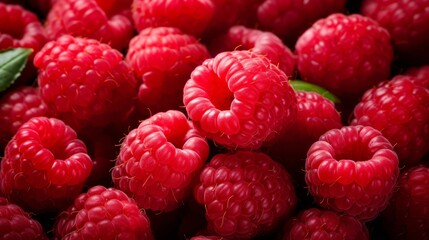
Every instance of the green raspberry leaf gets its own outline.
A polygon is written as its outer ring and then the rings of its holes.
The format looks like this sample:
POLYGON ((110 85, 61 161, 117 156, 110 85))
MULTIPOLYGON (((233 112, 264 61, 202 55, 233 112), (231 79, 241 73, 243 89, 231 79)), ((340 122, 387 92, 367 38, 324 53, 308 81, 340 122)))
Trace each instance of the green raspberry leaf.
POLYGON ((292 80, 289 82, 296 92, 297 91, 301 91, 314 92, 318 93, 324 97, 328 99, 334 103, 337 104, 341 102, 340 99, 333 94, 327 90, 317 85, 307 82, 300 80, 292 80))
POLYGON ((4 91, 11 86, 20 75, 26 64, 29 56, 33 51, 32 49, 24 48, 11 48, 4 50, 0 51, 0 92, 4 91))

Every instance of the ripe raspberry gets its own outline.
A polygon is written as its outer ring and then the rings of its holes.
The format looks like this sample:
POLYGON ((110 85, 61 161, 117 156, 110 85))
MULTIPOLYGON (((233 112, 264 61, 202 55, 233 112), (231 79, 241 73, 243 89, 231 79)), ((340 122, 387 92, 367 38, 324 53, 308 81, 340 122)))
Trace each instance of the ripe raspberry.
POLYGON ((153 239, 149 220, 144 212, 141 211, 133 199, 128 197, 124 192, 114 188, 106 188, 102 186, 94 186, 85 193, 80 194, 74 201, 73 205, 59 215, 54 226, 54 239, 62 239, 66 240, 77 239, 101 239, 105 240, 114 239, 139 239, 144 240, 149 239, 153 239))
POLYGON ((123 59, 123 55, 118 51, 95 40, 75 37, 66 35, 47 43, 34 59, 34 64, 39 68, 38 83, 42 99, 47 105, 51 115, 64 121, 78 132, 85 127, 103 127, 121 120, 131 109, 133 102, 133 98, 136 94, 136 80, 130 67, 123 59))
POLYGON ((402 63, 411 65, 416 64, 429 63, 429 48, 426 46, 429 41, 429 16, 428 12, 429 4, 429 0, 406 0, 402 1, 388 0, 366 0, 362 2, 361 9, 361 13, 376 20, 380 25, 388 30, 392 38, 395 51, 402 63))
POLYGON ((290 176, 283 167, 268 156, 260 152, 244 151, 238 151, 233 153, 215 155, 205 167, 200 175, 200 181, 194 189, 194 194, 196 201, 205 206, 209 229, 219 235, 228 238, 247 239, 270 232, 283 220, 289 216, 295 208, 297 200, 290 176))
POLYGON ((47 16, 45 23, 45 27, 48 35, 54 40, 63 35, 71 35, 76 37, 91 38, 108 44, 115 49, 121 50, 127 47, 129 41, 132 37, 134 28, 131 13, 131 6, 132 0, 111 0, 107 1, 93 0, 57 0, 53 5, 47 16))
POLYGON ((39 90, 37 87, 27 86, 22 86, 11 90, 1 97, 0 102, 0 145, 3 148, 16 132, 20 126, 29 120, 33 117, 46 116, 47 114, 47 107, 41 99, 39 94, 39 90))
POLYGON ((138 109, 140 113, 145 113, 149 111, 152 114, 169 110, 183 110, 183 88, 192 71, 206 59, 211 57, 206 47, 197 40, 194 36, 184 33, 177 28, 165 27, 145 28, 130 41, 129 48, 125 59, 135 71, 138 78, 140 87, 138 94, 138 109))
POLYGON ((277 132, 286 127, 294 120, 296 113, 296 99, 294 91, 288 82, 288 79, 284 72, 270 62, 268 58, 249 51, 233 51, 220 53, 213 58, 207 60, 193 71, 184 88, 184 102, 188 115, 198 129, 206 132, 208 138, 212 139, 218 144, 232 149, 239 148, 257 149, 264 143, 272 139, 277 132))
POLYGON ((327 210, 320 210, 316 208, 312 208, 301 211, 296 217, 291 219, 286 223, 283 237, 281 238, 284 240, 299 240, 322 239, 336 239, 359 240, 363 240, 370 239, 368 230, 364 223, 363 223, 351 216, 343 215, 333 211, 327 210))
POLYGON ((389 33, 372 19, 356 14, 348 15, 348 16, 338 13, 330 15, 326 18, 317 21, 298 38, 296 45, 296 52, 298 56, 298 70, 303 80, 310 82, 323 87, 338 97, 345 103, 355 103, 365 91, 377 83, 388 78, 390 71, 390 67, 393 57, 393 51, 391 46, 389 33))
POLYGON ((206 28, 214 13, 215 8, 211 0, 178 0, 174 1, 164 0, 133 0, 132 7, 132 16, 134 20, 135 26, 139 32, 148 27, 175 27, 180 29, 184 33, 196 36, 200 36, 206 28))
POLYGON ((5 154, 1 162, 0 176, 1 182, 1 189, 7 198, 16 203, 27 211, 38 213, 51 212, 55 212, 67 206, 80 192, 86 179, 90 174, 92 167, 92 162, 86 151, 86 147, 82 141, 78 139, 75 131, 58 119, 42 117, 34 117, 20 127, 12 139, 5 148, 5 154))
POLYGON ((310 191, 320 206, 353 216, 362 221, 368 221, 374 219, 386 207, 391 196, 399 173, 398 160, 397 156, 388 140, 377 130, 368 126, 346 126, 342 128, 330 130, 321 136, 319 140, 310 147, 306 161, 306 181, 310 191))
POLYGON ((425 240, 429 239, 429 167, 422 165, 417 165, 401 173, 398 182, 398 191, 395 192, 387 208, 382 214, 382 221, 385 226, 385 230, 389 234, 390 239, 407 240, 418 239, 425 240))
POLYGON ((420 85, 428 89, 429 89, 429 65, 422 65, 424 66, 414 67, 407 68, 404 74, 405 75, 413 77, 411 80, 416 84, 420 85))
POLYGON ((237 50, 249 50, 258 54, 265 55, 273 64, 278 66, 281 70, 285 72, 288 77, 292 77, 294 74, 296 62, 296 57, 287 46, 282 43, 282 40, 272 33, 250 28, 240 25, 236 25, 231 27, 227 33, 214 40, 210 46, 210 50, 214 56, 221 52, 237 50))
POLYGON ((170 111, 158 113, 149 118, 142 121, 138 127, 129 132, 122 143, 119 155, 116 161, 116 165, 112 172, 112 178, 116 187, 120 189, 135 199, 139 207, 156 211, 163 211, 167 212, 178 208, 187 197, 190 191, 192 181, 201 169, 203 164, 208 157, 209 149, 207 142, 200 132, 195 129, 183 113, 176 110, 170 110, 170 111))
POLYGON ((29 214, 25 212, 22 208, 15 204, 11 203, 4 197, 0 197, 0 237, 3 240, 34 239, 39 239, 41 240, 48 239, 46 235, 43 231, 41 224, 36 220, 32 219, 29 214))
POLYGON ((328 16, 333 13, 341 13, 345 12, 345 8, 346 0, 318 0, 314 1, 298 0, 265 0, 258 8, 257 15, 259 23, 262 29, 269 31, 275 34, 285 42, 290 47, 294 47, 297 40, 302 33, 309 28, 315 21, 328 16))
POLYGON ((366 92, 360 102, 355 106, 354 113, 354 118, 351 123, 353 125, 360 125, 371 126, 381 131, 386 138, 392 143, 402 165, 411 166, 420 161, 424 154, 429 151, 429 90, 421 86, 414 84, 409 76, 397 75, 392 80, 383 82, 366 92))

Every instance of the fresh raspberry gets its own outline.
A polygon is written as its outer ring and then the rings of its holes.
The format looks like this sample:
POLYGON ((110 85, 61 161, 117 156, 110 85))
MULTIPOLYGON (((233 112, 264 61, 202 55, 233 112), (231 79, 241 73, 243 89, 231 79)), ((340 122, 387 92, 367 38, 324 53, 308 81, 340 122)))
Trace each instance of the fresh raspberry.
POLYGON ((390 71, 390 67, 393 57, 393 51, 391 46, 389 33, 372 19, 356 14, 348 15, 348 16, 338 13, 334 13, 325 18, 319 20, 315 23, 298 38, 296 45, 296 53, 298 56, 297 68, 302 79, 309 82, 323 87, 338 97, 345 103, 353 103, 357 102, 363 93, 377 83, 389 77, 390 71))
POLYGON ((381 216, 386 231, 389 235, 390 239, 412 240, 415 239, 429 239, 429 169, 429 167, 422 165, 417 165, 407 170, 404 170, 401 174, 398 181, 398 189, 392 197, 388 206, 381 216))
POLYGON ((16 132, 20 126, 29 120, 33 117, 46 116, 48 111, 47 107, 41 99, 38 87, 28 86, 22 86, 11 90, 1 97, 0 102, 0 146, 4 147, 7 143, 13 136, 16 132))
POLYGON ((342 128, 330 130, 321 136, 319 140, 310 147, 306 161, 306 174, 305 179, 310 191, 320 206, 353 216, 362 221, 368 221, 374 219, 386 207, 391 196, 399 173, 398 160, 397 156, 388 140, 377 130, 369 126, 346 126, 342 128))
POLYGON ((39 69, 38 82, 42 99, 47 105, 51 115, 62 120, 79 132, 83 127, 103 127, 122 120, 124 116, 132 109, 134 95, 136 97, 136 80, 130 67, 123 59, 123 54, 107 45, 95 40, 64 35, 56 40, 47 43, 39 53, 35 56, 34 63, 39 69))
POLYGON ((295 92, 290 85, 286 74, 276 66, 270 63, 269 59, 261 55, 245 50, 220 53, 213 58, 207 60, 193 71, 184 88, 184 102, 188 115, 198 129, 206 132, 208 138, 221 145, 232 149, 239 148, 257 149, 264 143, 272 139, 282 128, 286 127, 294 120, 296 113, 296 101, 295 92))
POLYGON ((221 154, 215 155, 205 167, 200 175, 200 180, 194 190, 195 199, 201 204, 205 206, 209 229, 218 235, 228 238, 246 239, 265 234, 271 231, 280 224, 280 222, 290 216, 296 205, 297 201, 295 191, 289 174, 282 166, 263 153, 250 151, 238 151, 233 153, 221 154))
POLYGON ((132 0, 111 0, 107 1, 95 0, 57 0, 53 5, 47 16, 45 23, 45 27, 48 35, 54 40, 63 35, 71 35, 76 37, 91 38, 108 44, 114 48, 120 50, 125 49, 133 35, 134 26, 132 21, 131 10, 131 6, 132 0))
POLYGON ((92 166, 92 162, 87 153, 86 147, 82 141, 78 139, 75 131, 60 120, 54 118, 38 117, 34 117, 22 125, 8 144, 5 149, 5 154, 1 162, 0 176, 1 182, 1 189, 7 198, 16 203, 27 211, 36 213, 55 212, 67 206, 72 200, 76 196, 81 192, 84 182, 91 172, 92 166))
POLYGON ((287 46, 283 44, 282 40, 272 33, 250 28, 240 25, 236 25, 230 28, 228 32, 214 40, 209 48, 213 55, 219 54, 220 52, 238 50, 248 50, 266 56, 273 64, 278 66, 281 70, 285 72, 288 77, 292 77, 294 74, 296 63, 296 57, 287 46))
POLYGON ((116 165, 112 172, 112 178, 116 187, 134 198, 140 207, 151 210, 168 212, 178 208, 191 192, 192 182, 195 177, 199 172, 208 156, 209 150, 208 144, 204 137, 199 131, 194 128, 192 124, 182 112, 175 110, 158 113, 149 118, 142 121, 138 127, 129 132, 122 143, 119 155, 116 161, 116 165))
POLYGON ((409 76, 398 75, 389 81, 384 81, 377 86, 367 91, 359 103, 355 106, 354 113, 354 118, 351 123, 353 125, 360 125, 371 126, 381 131, 386 138, 392 143, 402 165, 411 166, 420 161, 425 153, 429 151, 429 90, 421 86, 414 84, 409 76))
POLYGON ((322 210, 315 208, 310 208, 301 211, 297 216, 291 219, 286 223, 284 233, 282 237, 283 240, 302 240, 325 239, 336 239, 359 240, 365 240, 370 239, 368 230, 364 223, 351 216, 340 214, 336 212, 328 210, 322 210))
POLYGON ((36 220, 31 218, 31 216, 20 207, 18 205, 11 203, 4 197, 0 197, 0 239, 5 240, 13 240, 38 239, 43 240, 48 239, 46 235, 43 231, 41 224, 36 220))
POLYGON ((194 36, 183 33, 179 28, 165 27, 149 28, 143 30, 130 41, 129 48, 125 59, 135 71, 139 81, 138 104, 138 108, 139 112, 144 113, 150 112, 152 114, 169 110, 183 110, 183 88, 192 71, 206 59, 211 57, 206 47, 197 40, 194 36))
POLYGON ((180 29, 184 33, 196 36, 200 36, 207 27, 214 13, 215 8, 211 0, 178 0, 174 1, 168 0, 133 0, 132 7, 132 16, 134 20, 135 26, 139 32, 148 27, 175 27, 180 29))
POLYGON ((333 13, 341 13, 345 12, 345 8, 346 0, 314 0, 310 1, 302 0, 265 0, 258 8, 257 15, 260 28, 275 34, 280 38, 290 47, 294 47, 297 40, 302 33, 309 28, 315 21, 328 16, 333 13))
POLYGON ((401 1, 391 0, 366 0, 362 2, 361 9, 361 13, 366 16, 370 17, 377 21, 380 25, 388 30, 391 35, 395 52, 398 56, 401 63, 408 65, 409 64, 429 64, 429 48, 426 46, 429 41, 429 10, 429 0, 405 0, 401 1))
POLYGON ((422 65, 424 66, 415 67, 411 67, 407 68, 404 74, 405 75, 414 77, 411 80, 415 83, 419 85, 423 86, 428 89, 429 89, 429 65, 422 65))
POLYGON ((94 186, 85 193, 80 194, 69 208, 58 216, 54 228, 54 239, 57 240, 61 239, 65 240, 80 239, 101 239, 106 240, 127 239, 146 240, 153 239, 149 220, 144 212, 140 210, 135 201, 127 196, 124 192, 114 188, 106 188, 102 186, 94 186))

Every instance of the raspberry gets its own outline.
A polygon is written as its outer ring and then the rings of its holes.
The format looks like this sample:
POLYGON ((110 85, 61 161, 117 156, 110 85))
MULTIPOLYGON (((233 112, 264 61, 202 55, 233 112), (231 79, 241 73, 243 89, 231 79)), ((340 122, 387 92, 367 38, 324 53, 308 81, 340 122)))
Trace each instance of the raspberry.
POLYGON ((429 211, 428 207, 429 203, 429 167, 422 165, 417 165, 407 170, 404 170, 401 174, 398 181, 398 189, 393 195, 389 205, 381 215, 384 226, 391 239, 403 239, 428 239, 429 235, 429 211))
POLYGON ((290 176, 286 170, 279 164, 274 161, 267 155, 260 152, 246 151, 243 150, 232 153, 220 154, 215 155, 205 167, 200 175, 200 180, 194 190, 194 195, 197 202, 204 205, 206 210, 206 217, 208 221, 208 228, 215 233, 226 238, 249 239, 253 237, 265 234, 273 230, 279 223, 290 215, 296 206, 297 200, 290 176))
POLYGON ((62 239, 66 240, 70 239, 139 239, 144 240, 149 239, 153 239, 149 220, 144 212, 141 212, 134 200, 130 198, 123 192, 114 188, 106 188, 102 186, 94 186, 85 193, 83 193, 76 197, 73 204, 65 211, 58 216, 54 227, 54 239, 62 239))
POLYGON ((354 118, 351 123, 353 125, 360 125, 371 126, 379 130, 394 146, 395 151, 398 155, 401 165, 411 166, 417 163, 429 149, 429 90, 421 86, 414 84, 411 77, 398 75, 389 81, 384 81, 377 86, 367 91, 359 103, 355 106, 354 113, 354 118))
POLYGON ((116 165, 112 172, 112 178, 116 187, 135 199, 139 207, 156 211, 162 211, 167 212, 178 208, 189 195, 192 181, 199 172, 208 156, 209 148, 207 142, 202 134, 194 128, 192 124, 181 111, 171 110, 170 111, 158 113, 149 118, 142 121, 138 127, 129 132, 122 143, 119 155, 116 161, 116 165))
POLYGON ((272 33, 250 28, 240 25, 236 25, 231 27, 227 33, 214 40, 210 49, 213 53, 214 56, 221 52, 237 50, 249 50, 258 54, 265 55, 273 64, 278 66, 281 70, 285 72, 288 77, 293 77, 296 63, 296 57, 287 46, 282 43, 282 40, 272 33))
POLYGON ((134 28, 131 13, 131 4, 132 0, 111 0, 107 1, 95 0, 57 0, 53 5, 47 16, 45 23, 46 30, 52 41, 63 35, 71 35, 76 37, 91 38, 108 44, 114 48, 120 50, 125 49, 128 45, 129 40, 132 38, 134 28))
POLYGON ((330 130, 321 136, 317 142, 313 143, 308 152, 306 163, 306 174, 305 179, 310 191, 320 206, 353 216, 362 221, 368 221, 374 219, 386 207, 391 196, 399 173, 398 160, 397 156, 388 140, 377 130, 369 126, 346 126, 339 129, 330 130))
POLYGON ((178 0, 174 1, 164 0, 133 0, 132 7, 132 15, 134 20, 135 26, 139 32, 148 27, 175 27, 180 29, 184 33, 196 36, 200 36, 206 28, 214 13, 214 6, 211 0, 178 0))
POLYGON ((429 51, 427 44, 429 41, 429 16, 428 12, 429 2, 428 0, 406 0, 402 1, 388 0, 365 0, 362 3, 360 12, 364 15, 372 18, 377 21, 380 25, 388 30, 391 35, 396 55, 397 55, 402 64, 429 64, 429 51))
POLYGON ((47 114, 47 107, 42 101, 37 87, 27 86, 22 86, 8 91, 0 100, 0 144, 3 148, 7 143, 13 136, 16 132, 20 126, 29 120, 33 117, 46 116, 47 114))
POLYGON ((15 204, 11 203, 4 197, 0 197, 0 233, 1 239, 5 240, 28 239, 39 239, 43 240, 48 239, 43 230, 41 225, 38 221, 31 218, 29 214, 25 212, 22 208, 15 204))
POLYGON ((334 13, 325 18, 319 20, 315 23, 298 38, 296 45, 296 53, 298 56, 298 61, 297 65, 299 73, 302 79, 320 86, 331 92, 342 100, 344 104, 354 104, 366 90, 381 81, 388 78, 390 73, 390 67, 393 57, 393 51, 391 46, 389 33, 372 19, 356 14, 348 15, 348 16, 338 13, 334 13))
POLYGON ((196 128, 200 129, 206 133, 208 137, 218 144, 232 149, 239 148, 257 149, 264 143, 272 139, 276 133, 291 123, 295 117, 296 111, 296 99, 294 91, 288 82, 287 76, 266 57, 249 51, 234 51, 221 53, 212 58, 206 60, 191 73, 191 77, 184 86, 184 102, 189 117, 194 123, 196 128))
POLYGON ((404 75, 411 76, 414 78, 410 79, 411 80, 415 83, 429 89, 429 65, 422 65, 424 66, 415 67, 411 67, 407 68, 404 74, 404 75))
POLYGON ((1 162, 0 176, 1 182, 1 189, 7 198, 16 203, 27 211, 38 213, 55 212, 67 206, 73 198, 79 194, 87 177, 89 176, 92 168, 92 162, 86 151, 86 147, 82 141, 78 139, 75 131, 58 119, 42 117, 34 117, 22 125, 5 148, 5 154, 1 162))
POLYGON ((206 59, 211 57, 206 47, 197 40, 194 36, 183 33, 180 29, 168 27, 145 28, 130 41, 129 48, 126 56, 126 60, 134 70, 139 80, 141 79, 138 95, 138 108, 139 112, 144 113, 149 109, 152 114, 169 110, 183 110, 183 88, 191 72, 206 59))
POLYGON ((295 217, 289 220, 286 224, 282 240, 299 240, 322 239, 336 239, 361 240, 370 239, 368 230, 363 223, 353 217, 347 215, 343 215, 333 211, 327 210, 322 210, 315 208, 310 208, 302 211, 295 217))
POLYGON ((60 119, 79 132, 86 127, 104 127, 110 124, 121 121, 133 106, 133 98, 136 94, 136 80, 130 67, 123 59, 123 54, 107 45, 94 40, 64 35, 56 40, 47 43, 39 53, 35 56, 34 63, 39 69, 38 82, 42 99, 47 104, 50 115, 60 119))
POLYGON ((315 0, 310 1, 300 0, 301 1, 293 0, 265 0, 258 8, 257 14, 259 26, 266 31, 269 31, 275 34, 280 38, 290 47, 294 47, 297 40, 302 33, 309 28, 310 28, 313 23, 321 18, 326 17, 333 13, 340 13, 345 12, 345 8, 346 0, 315 0))

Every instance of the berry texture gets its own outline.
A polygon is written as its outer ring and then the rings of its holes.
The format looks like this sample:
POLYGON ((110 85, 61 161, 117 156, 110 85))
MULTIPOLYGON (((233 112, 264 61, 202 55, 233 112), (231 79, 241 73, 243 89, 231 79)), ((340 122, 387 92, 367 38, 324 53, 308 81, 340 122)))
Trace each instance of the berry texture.
POLYGON ((410 67, 407 69, 406 70, 404 74, 405 75, 413 77, 411 80, 415 83, 419 85, 423 86, 428 89, 429 89, 429 65, 424 65, 422 66, 414 67, 410 67))
POLYGON ((20 127, 12 139, 5 148, 5 153, 1 163, 0 175, 1 183, 1 189, 6 197, 28 211, 36 213, 55 212, 67 206, 80 192, 86 179, 90 174, 92 167, 92 162, 87 153, 86 147, 82 141, 77 138, 76 132, 60 120, 54 118, 38 117, 34 117, 20 127))
POLYGON ((333 13, 341 13, 345 12, 345 8, 346 0, 314 0, 310 1, 300 0, 266 0, 257 8, 257 16, 260 27, 266 31, 269 31, 275 34, 285 42, 290 48, 294 47, 296 42, 300 35, 316 21, 320 19, 328 16, 333 13))
POLYGON ((268 58, 258 54, 243 49, 243 51, 233 51, 220 53, 213 58, 206 60, 191 73, 191 77, 184 86, 184 102, 188 115, 197 128, 205 132, 209 138, 218 144, 233 149, 239 148, 256 149, 266 142, 270 140, 283 128, 289 125, 294 120, 296 113, 296 101, 295 92, 290 85, 286 74, 270 62, 268 58))
POLYGON ((371 126, 381 131, 386 138, 392 143, 395 151, 398 155, 401 165, 411 166, 420 161, 423 156, 429 149, 429 90, 421 86, 415 85, 409 76, 398 75, 389 81, 384 81, 377 86, 367 91, 359 103, 355 106, 354 113, 354 118, 351 124, 371 126))
POLYGON ((306 163, 306 174, 305 179, 311 193, 320 206, 350 215, 357 218, 358 220, 367 221, 374 219, 381 211, 385 209, 392 194, 399 173, 398 160, 397 156, 388 140, 377 130, 368 126, 346 126, 342 128, 330 130, 321 136, 317 142, 313 143, 308 152, 306 163))
POLYGON ((132 7, 132 14, 135 24, 135 26, 139 32, 148 27, 174 27, 178 28, 184 33, 196 36, 200 36, 207 27, 214 13, 214 6, 211 0, 179 0, 175 1, 163 0, 133 0, 132 7))
POLYGON ((0 239, 5 240, 18 240, 35 239, 46 240, 48 239, 44 232, 40 223, 36 220, 31 218, 31 216, 20 207, 18 205, 11 203, 4 197, 0 197, 0 239))
POLYGON ((405 0, 401 1, 387 0, 366 0, 362 2, 361 9, 361 13, 366 16, 370 17, 377 21, 380 25, 388 30, 391 35, 394 46, 395 52, 401 62, 405 64, 429 64, 429 50, 426 45, 429 41, 429 14, 428 10, 429 4, 429 0, 405 0))
POLYGON ((237 50, 249 50, 255 53, 266 56, 267 58, 271 60, 272 64, 277 65, 281 70, 285 72, 288 77, 292 77, 294 74, 296 63, 296 57, 287 46, 283 44, 281 39, 271 32, 266 32, 250 28, 240 25, 235 25, 230 28, 227 33, 221 36, 213 42, 210 50, 214 56, 221 52, 237 50))
POLYGON ((312 208, 301 211, 298 215, 287 222, 282 239, 285 240, 305 240, 328 239, 366 240, 370 239, 368 230, 364 224, 355 218, 347 215, 340 214, 336 212, 328 210, 322 210, 315 208, 312 208))
POLYGON ((129 41, 133 35, 134 26, 132 21, 131 12, 131 4, 132 0, 112 0, 108 1, 92 0, 57 0, 52 6, 48 14, 45 23, 45 28, 52 41, 63 35, 69 35, 86 38, 91 38, 108 44, 114 48, 121 50, 127 47, 129 41))
POLYGON ((125 59, 130 65, 137 75, 139 88, 138 95, 138 109, 140 113, 147 113, 149 110, 152 114, 169 110, 183 110, 183 88, 192 71, 206 59, 211 57, 206 47, 197 40, 194 36, 183 33, 179 28, 164 27, 149 28, 143 30, 130 41, 129 48, 125 59))
POLYGON ((401 174, 398 181, 398 189, 392 197, 388 206, 381 216, 386 231, 387 231, 391 240, 398 239, 407 240, 418 239, 425 240, 429 239, 429 167, 422 165, 417 165, 407 170, 404 170, 401 174))
POLYGON ((141 211, 133 199, 128 197, 124 192, 114 188, 106 188, 102 186, 94 186, 85 193, 80 194, 74 201, 74 203, 65 211, 61 213, 58 217, 54 227, 54 240, 88 239, 123 240, 129 239, 140 240, 149 240, 153 239, 149 220, 145 213, 141 211))
POLYGON ((290 216, 296 205, 297 200, 291 178, 284 168, 268 156, 260 152, 246 151, 238 151, 233 153, 221 154, 215 155, 205 167, 200 175, 200 180, 194 190, 194 194, 196 201, 205 206, 209 230, 220 236, 233 239, 250 239, 259 235, 265 234, 277 227, 280 222, 290 216))
POLYGON ((129 132, 122 143, 119 155, 112 173, 112 178, 116 187, 135 199, 139 207, 156 211, 162 211, 167 212, 178 208, 186 199, 191 192, 192 183, 193 179, 197 176, 208 156, 209 150, 208 143, 202 134, 194 128, 192 124, 181 111, 171 110, 170 111, 158 113, 149 118, 142 121, 138 127, 129 132))
POLYGON ((391 41, 389 33, 372 19, 357 14, 345 15, 338 13, 334 13, 325 18, 321 19, 316 22, 299 37, 296 44, 296 53, 298 57, 297 67, 302 80, 319 85, 337 96, 345 103, 355 103, 365 91, 377 83, 389 77, 390 71, 390 67, 393 57, 393 50, 390 41, 391 41))
POLYGON ((118 51, 105 44, 93 39, 82 38, 65 35, 53 41, 47 43, 34 59, 34 63, 39 70, 38 83, 42 100, 47 104, 49 112, 52 116, 62 120, 78 132, 85 127, 103 127, 121 121, 131 109, 133 104, 133 99, 136 95, 136 80, 130 67, 123 59, 123 55, 118 51))

